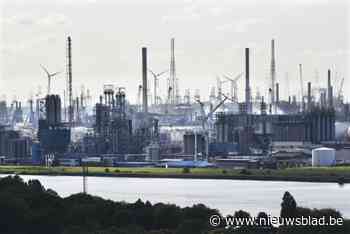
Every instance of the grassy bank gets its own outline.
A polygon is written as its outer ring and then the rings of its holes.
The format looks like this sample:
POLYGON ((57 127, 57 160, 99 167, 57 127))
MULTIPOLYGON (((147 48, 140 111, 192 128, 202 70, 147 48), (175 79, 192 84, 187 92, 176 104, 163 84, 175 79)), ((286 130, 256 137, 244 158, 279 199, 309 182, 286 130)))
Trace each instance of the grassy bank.
MULTIPOLYGON (((234 169, 202 168, 190 169, 189 171, 179 168, 126 168, 104 167, 89 167, 89 176, 103 176, 126 177, 139 177, 162 178, 181 178, 216 179, 231 179, 254 180, 297 181, 322 182, 335 182, 350 183, 350 166, 346 167, 327 167, 313 168, 309 167, 299 168, 293 168, 277 170, 272 170, 234 169)), ((48 168, 40 166, 0 166, 0 174, 11 174, 15 173, 19 174, 36 175, 82 175, 82 167, 58 167, 48 168)))

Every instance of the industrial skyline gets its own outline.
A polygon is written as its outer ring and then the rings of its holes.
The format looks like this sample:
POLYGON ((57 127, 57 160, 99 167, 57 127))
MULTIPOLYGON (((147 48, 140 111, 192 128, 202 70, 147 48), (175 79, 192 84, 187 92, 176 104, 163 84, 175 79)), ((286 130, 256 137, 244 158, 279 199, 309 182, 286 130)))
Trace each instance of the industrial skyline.
MULTIPOLYGON (((244 48, 249 47, 251 59, 250 77, 252 85, 250 94, 254 95, 258 86, 264 97, 271 83, 271 38, 275 39, 276 69, 276 81, 280 86, 280 98, 287 99, 285 76, 287 71, 290 81, 289 94, 299 95, 301 85, 294 85, 293 81, 299 81, 299 64, 303 65, 304 90, 308 81, 326 86, 327 69, 331 68, 335 83, 335 92, 343 76, 345 100, 349 100, 347 87, 350 87, 349 74, 348 18, 349 6, 345 1, 310 1, 266 1, 262 3, 254 1, 224 1, 220 4, 214 1, 151 1, 146 4, 139 1, 120 1, 114 2, 105 0, 97 1, 34 1, 30 3, 18 0, 12 1, 3 0, 1 18, 1 53, 0 94, 6 94, 8 100, 15 96, 23 100, 36 93, 39 85, 45 90, 46 81, 39 64, 44 64, 48 70, 66 70, 66 37, 70 35, 74 38, 74 75, 73 94, 78 95, 82 85, 90 89, 96 102, 104 84, 113 84, 127 88, 130 101, 136 103, 138 88, 142 75, 140 71, 141 61, 139 54, 140 48, 144 46, 148 47, 148 65, 158 73, 169 67, 170 57, 169 40, 175 37, 176 77, 179 81, 180 95, 185 95, 185 89, 190 88, 192 93, 198 88, 203 98, 207 100, 211 86, 216 86, 216 75, 229 74, 237 74, 244 71, 244 48), (314 76, 316 69, 319 77, 314 76)), ((62 73, 52 83, 52 92, 62 94, 66 86, 66 77, 62 73)), ((167 97, 167 73, 159 82, 159 96, 167 97)), ((238 98, 244 100, 244 78, 238 81, 238 98)), ((229 92, 229 84, 223 86, 225 92, 229 92)))

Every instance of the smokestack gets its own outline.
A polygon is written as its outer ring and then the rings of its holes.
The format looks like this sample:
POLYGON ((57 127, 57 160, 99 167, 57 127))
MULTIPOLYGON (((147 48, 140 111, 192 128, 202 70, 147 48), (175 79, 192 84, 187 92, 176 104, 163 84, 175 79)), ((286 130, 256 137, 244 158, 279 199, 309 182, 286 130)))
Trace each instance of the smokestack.
POLYGON ((142 98, 143 104, 143 112, 147 113, 148 111, 147 86, 147 49, 148 48, 144 47, 142 49, 142 79, 143 99, 142 98))
POLYGON ((272 104, 274 105, 277 101, 275 97, 275 90, 274 90, 276 85, 275 84, 275 73, 276 75, 275 68, 275 42, 273 38, 271 41, 271 81, 272 95, 271 100, 272 98, 272 104))
POLYGON ((245 48, 245 68, 246 82, 245 97, 245 101, 246 105, 247 113, 251 113, 250 93, 250 86, 249 67, 249 48, 245 48))
POLYGON ((279 104, 280 97, 279 96, 279 83, 276 83, 276 104, 279 104))
POLYGON ((311 82, 308 82, 308 94, 307 98, 308 104, 308 110, 311 111, 311 82))
POLYGON ((331 71, 332 70, 328 69, 328 83, 327 88, 328 92, 327 90, 328 94, 328 105, 330 108, 333 107, 333 88, 331 84, 331 71))
POLYGON ((72 37, 68 36, 67 41, 67 58, 68 62, 67 67, 68 71, 67 72, 68 78, 67 91, 69 100, 68 101, 69 106, 68 107, 68 117, 69 125, 71 126, 73 125, 74 111, 73 103, 72 88, 72 59, 71 38, 72 37))

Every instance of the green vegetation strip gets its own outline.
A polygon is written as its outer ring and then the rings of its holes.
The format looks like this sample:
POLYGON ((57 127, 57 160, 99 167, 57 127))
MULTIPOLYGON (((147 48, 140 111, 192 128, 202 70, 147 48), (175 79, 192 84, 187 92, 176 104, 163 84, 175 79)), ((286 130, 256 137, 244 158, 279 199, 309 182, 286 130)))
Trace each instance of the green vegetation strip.
MULTIPOLYGON (((345 166, 343 167, 325 167, 313 168, 309 167, 274 170, 264 169, 265 170, 249 169, 230 169, 208 168, 196 168, 192 169, 174 168, 150 168, 152 167, 130 168, 102 167, 89 167, 88 170, 90 176, 113 176, 136 177, 155 177, 186 178, 197 178, 230 179, 275 180, 302 181, 329 182, 333 182, 350 183, 350 166, 345 166)), ((11 174, 46 175, 82 175, 82 167, 53 167, 49 168, 41 166, 0 166, 0 174, 11 174)))

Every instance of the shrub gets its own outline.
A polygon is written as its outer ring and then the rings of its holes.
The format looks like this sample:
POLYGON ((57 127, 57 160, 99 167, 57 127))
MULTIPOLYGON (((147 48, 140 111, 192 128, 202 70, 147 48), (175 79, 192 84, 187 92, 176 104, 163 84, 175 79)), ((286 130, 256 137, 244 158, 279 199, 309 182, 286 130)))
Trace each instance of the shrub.
POLYGON ((109 168, 105 168, 105 173, 109 173, 110 172, 109 168))
POLYGON ((251 175, 252 173, 250 171, 246 169, 242 169, 239 173, 243 175, 251 175))
POLYGON ((184 174, 190 173, 190 168, 183 168, 182 173, 186 173, 184 174))

